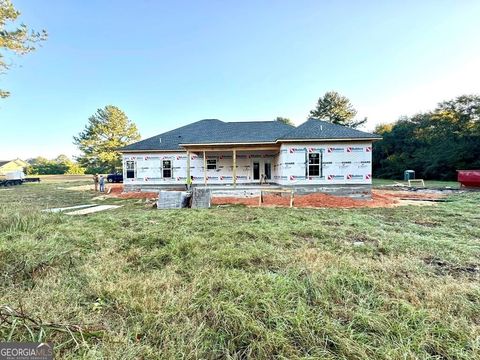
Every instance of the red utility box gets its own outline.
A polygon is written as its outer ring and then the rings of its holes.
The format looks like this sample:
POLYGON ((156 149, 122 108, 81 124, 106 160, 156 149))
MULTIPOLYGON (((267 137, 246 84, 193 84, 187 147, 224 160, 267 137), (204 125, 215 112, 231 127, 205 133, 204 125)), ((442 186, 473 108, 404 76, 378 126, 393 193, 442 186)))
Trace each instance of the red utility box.
POLYGON ((457 170, 458 176, 458 181, 462 186, 467 187, 480 187, 480 170, 457 170))

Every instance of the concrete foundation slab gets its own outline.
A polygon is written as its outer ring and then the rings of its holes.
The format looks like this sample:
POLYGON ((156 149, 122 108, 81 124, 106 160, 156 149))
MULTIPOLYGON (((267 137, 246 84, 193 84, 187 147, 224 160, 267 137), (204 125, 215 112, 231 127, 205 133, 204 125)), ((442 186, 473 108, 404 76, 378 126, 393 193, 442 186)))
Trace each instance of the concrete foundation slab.
MULTIPOLYGON (((212 197, 256 197, 260 196, 260 191, 266 189, 294 189, 295 194, 304 195, 314 193, 324 193, 329 195, 362 199, 371 199, 372 189, 372 184, 342 184, 320 185, 281 185, 273 183, 264 185, 256 184, 242 184, 235 187, 231 185, 194 185, 192 189, 210 189, 212 197)), ((125 187, 125 191, 151 191, 155 189, 159 189, 159 185, 150 185, 148 188, 142 185, 141 188, 125 187)), ((177 190, 179 187, 168 187, 168 185, 160 187, 160 189, 171 190, 177 190)))

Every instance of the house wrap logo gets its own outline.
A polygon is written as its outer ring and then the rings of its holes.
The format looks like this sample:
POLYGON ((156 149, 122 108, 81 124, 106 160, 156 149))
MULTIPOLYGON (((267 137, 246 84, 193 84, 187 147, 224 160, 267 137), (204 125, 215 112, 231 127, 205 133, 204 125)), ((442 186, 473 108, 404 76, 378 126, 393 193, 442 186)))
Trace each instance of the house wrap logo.
POLYGON ((342 147, 329 147, 327 150, 328 153, 342 153, 344 152, 344 148, 342 147))
POLYGON ((365 179, 368 180, 372 179, 371 178, 371 174, 367 174, 366 176, 365 174, 365 179))
POLYGON ((308 153, 318 153, 316 152, 320 153, 324 151, 324 149, 322 148, 308 148, 308 153))
POLYGON ((352 163, 358 166, 358 168, 364 168, 370 165, 371 162, 369 161, 359 161, 352 163))
POLYGON ((347 153, 358 152, 363 152, 364 150, 364 148, 362 147, 347 147, 347 153))
POLYGON ((176 160, 186 160, 187 158, 187 156, 183 155, 177 155, 176 158, 176 160))
POLYGON ((290 180, 305 180, 306 178, 306 176, 302 176, 290 175, 290 180))
POLYGON ((352 174, 348 174, 347 177, 348 180, 363 180, 364 175, 352 174))
POLYGON ((372 151, 372 147, 371 146, 367 146, 365 149, 366 152, 371 152, 372 151))
POLYGON ((351 161, 341 161, 343 162, 339 162, 335 163, 338 164, 336 165, 342 168, 349 167, 351 165, 351 161))
POLYGON ((306 149, 304 148, 290 148, 289 151, 291 153, 304 153, 306 149))
POLYGON ((147 160, 160 160, 160 157, 158 156, 146 156, 142 159, 147 160))
POLYGON ((327 178, 327 180, 344 180, 344 175, 328 175, 327 178))

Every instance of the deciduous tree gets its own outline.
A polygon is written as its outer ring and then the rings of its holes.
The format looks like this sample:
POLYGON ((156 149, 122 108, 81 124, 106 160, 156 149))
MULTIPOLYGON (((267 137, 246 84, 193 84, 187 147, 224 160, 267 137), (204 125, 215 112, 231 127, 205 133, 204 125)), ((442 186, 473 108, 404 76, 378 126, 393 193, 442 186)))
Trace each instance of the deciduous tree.
POLYGON ((367 120, 367 118, 360 120, 353 120, 357 113, 347 97, 341 95, 337 92, 333 91, 329 91, 318 99, 315 109, 310 111, 310 117, 331 122, 332 123, 355 128, 364 124, 367 120))
POLYGON ((85 169, 83 168, 77 163, 73 161, 65 155, 61 154, 56 158, 51 160, 41 157, 36 158, 28 160, 29 165, 27 169, 27 174, 45 175, 58 174, 76 174, 76 175, 85 173, 85 169))
POLYGON ((292 125, 292 126, 294 125, 292 120, 288 118, 282 117, 277 117, 276 116, 275 121, 278 121, 288 125, 292 125))
MULTIPOLYGON (((11 62, 6 60, 4 56, 8 53, 11 53, 21 55, 31 52, 36 49, 38 43, 45 40, 47 36, 47 34, 45 30, 38 32, 29 29, 27 25, 21 24, 17 27, 14 26, 10 29, 9 24, 18 20, 20 13, 13 5, 10 0, 0 0, 0 74, 6 72, 11 66, 11 62)), ((11 94, 7 91, 0 89, 0 98, 8 97, 11 94)))
POLYGON ((454 99, 440 103, 435 110, 429 112, 417 114, 411 117, 405 117, 388 126, 378 126, 375 132, 383 136, 383 140, 374 143, 373 161, 374 175, 379 177, 394 178, 401 178, 404 170, 409 169, 415 170, 418 177, 426 179, 451 180, 456 180, 456 169, 480 169, 480 96, 474 95, 464 95, 454 99))

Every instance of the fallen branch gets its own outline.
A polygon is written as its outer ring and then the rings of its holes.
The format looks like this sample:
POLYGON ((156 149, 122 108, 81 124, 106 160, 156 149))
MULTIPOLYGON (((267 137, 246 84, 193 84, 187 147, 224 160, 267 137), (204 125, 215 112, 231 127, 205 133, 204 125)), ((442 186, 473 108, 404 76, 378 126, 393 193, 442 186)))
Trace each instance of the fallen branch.
POLYGON ((68 333, 72 336, 72 333, 78 333, 82 337, 101 337, 104 333, 105 329, 101 328, 84 327, 80 325, 60 323, 46 323, 41 321, 41 319, 36 319, 26 314, 22 311, 18 311, 7 305, 0 305, 0 325, 4 324, 13 325, 13 321, 16 319, 21 319, 24 323, 28 323, 28 327, 36 330, 45 329, 50 329, 56 331, 68 333))

